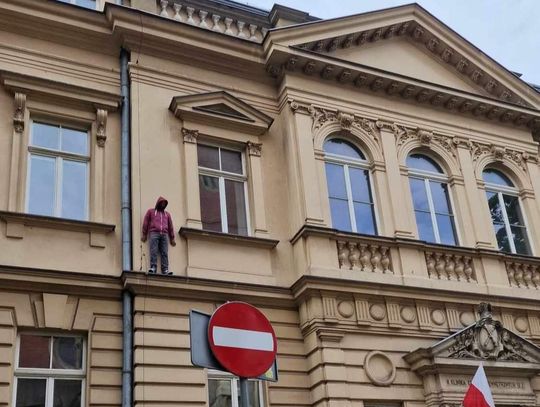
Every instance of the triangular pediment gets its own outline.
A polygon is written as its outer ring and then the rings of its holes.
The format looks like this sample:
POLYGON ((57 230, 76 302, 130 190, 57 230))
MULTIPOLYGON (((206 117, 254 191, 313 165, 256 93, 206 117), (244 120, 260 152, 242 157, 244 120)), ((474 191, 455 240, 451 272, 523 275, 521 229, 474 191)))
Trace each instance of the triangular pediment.
POLYGON ((210 125, 232 129, 258 135, 263 134, 269 128, 272 123, 273 119, 240 99, 224 91, 214 92, 174 97, 171 102, 169 109, 179 118, 196 122, 200 122, 210 125))
POLYGON ((335 61, 376 68, 381 71, 430 83, 484 97, 523 106, 540 107, 540 93, 438 20, 417 4, 413 4, 388 9, 279 29, 270 31, 268 44, 273 42, 276 50, 285 47, 307 52, 316 58, 315 54, 335 61))
POLYGON ((480 308, 480 319, 475 323, 438 342, 429 348, 421 348, 414 351, 405 356, 405 360, 414 367, 420 363, 425 366, 426 361, 447 360, 464 361, 469 360, 473 361, 498 362, 506 363, 513 362, 530 366, 534 365, 540 370, 540 347, 504 327, 501 322, 493 319, 490 304, 481 303, 480 308))

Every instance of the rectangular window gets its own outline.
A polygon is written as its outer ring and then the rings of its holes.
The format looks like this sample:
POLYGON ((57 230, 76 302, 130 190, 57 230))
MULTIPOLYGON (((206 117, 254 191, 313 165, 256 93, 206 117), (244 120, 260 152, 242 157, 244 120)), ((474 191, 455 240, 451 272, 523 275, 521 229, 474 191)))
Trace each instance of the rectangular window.
POLYGON ((199 187, 201 211, 202 229, 239 235, 248 235, 249 233, 246 191, 247 176, 245 174, 245 167, 242 152, 218 147, 198 144, 199 187))
POLYGON ((27 212, 33 214, 66 218, 80 220, 88 220, 89 182, 89 136, 87 131, 57 125, 34 122, 32 124, 29 148, 28 175, 26 204, 27 212))
POLYGON ((65 3, 73 4, 81 7, 95 10, 97 6, 97 1, 95 0, 58 0, 65 3))
POLYGON ((15 407, 80 407, 84 405, 85 355, 85 342, 82 337, 74 336, 40 335, 28 333, 18 335, 17 360, 15 371, 14 402, 15 407))
MULTIPOLYGON (((209 407, 240 407, 240 388, 238 378, 223 373, 215 374, 209 373, 208 385, 209 399, 209 407)), ((250 380, 248 384, 250 407, 263 407, 264 403, 262 387, 262 382, 257 380, 250 380)))

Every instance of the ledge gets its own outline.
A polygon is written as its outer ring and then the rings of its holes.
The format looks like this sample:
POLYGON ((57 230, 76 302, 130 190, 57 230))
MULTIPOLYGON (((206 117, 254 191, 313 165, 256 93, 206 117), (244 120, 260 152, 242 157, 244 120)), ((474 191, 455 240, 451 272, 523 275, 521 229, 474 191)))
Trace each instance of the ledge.
POLYGON ((204 230, 191 228, 182 227, 179 231, 180 235, 187 239, 193 238, 203 240, 209 240, 244 246, 261 248, 272 249, 276 247, 280 240, 269 239, 249 236, 243 236, 225 233, 204 230))
POLYGON ((90 234, 90 246, 99 247, 105 247, 104 235, 111 233, 115 230, 115 225, 109 224, 76 220, 46 216, 23 213, 18 212, 0 211, 0 219, 6 222, 6 236, 12 238, 17 238, 22 239, 24 236, 24 226, 31 226, 45 228, 78 232, 86 232, 90 234))

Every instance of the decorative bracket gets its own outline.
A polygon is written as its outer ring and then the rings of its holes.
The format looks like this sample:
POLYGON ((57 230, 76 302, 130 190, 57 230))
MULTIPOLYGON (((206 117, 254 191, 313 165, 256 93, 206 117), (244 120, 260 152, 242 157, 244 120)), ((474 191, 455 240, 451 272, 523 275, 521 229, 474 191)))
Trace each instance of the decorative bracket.
POLYGON ((104 147, 107 138, 106 131, 106 127, 108 114, 107 110, 98 108, 96 112, 97 122, 96 139, 99 147, 104 147))
POLYGON ((184 141, 184 143, 190 143, 195 144, 197 143, 197 139, 199 135, 199 131, 185 128, 182 128, 182 134, 184 141))
POLYGON ((256 143, 249 141, 247 143, 247 149, 249 156, 261 157, 262 149, 262 143, 256 143))
POLYGON ((25 114, 26 102, 26 94, 15 92, 15 110, 13 118, 13 121, 15 132, 20 133, 24 132, 25 123, 24 118, 25 114))

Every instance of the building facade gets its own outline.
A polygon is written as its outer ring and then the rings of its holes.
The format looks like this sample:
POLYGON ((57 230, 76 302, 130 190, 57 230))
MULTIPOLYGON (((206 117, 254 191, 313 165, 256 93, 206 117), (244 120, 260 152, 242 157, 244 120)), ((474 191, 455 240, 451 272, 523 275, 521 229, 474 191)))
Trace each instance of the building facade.
POLYGON ((237 379, 224 373, 191 366, 188 311, 210 312, 228 300, 246 301, 260 308, 273 324, 278 340, 279 381, 251 382, 252 406, 458 406, 479 363, 483 361, 497 406, 540 406, 540 172, 537 141, 540 134, 540 91, 494 61, 416 4, 323 21, 300 11, 276 5, 269 12, 227 0, 69 0, 63 1, 1 0, 0 11, 0 406, 238 406, 237 379), (168 199, 178 245, 169 248, 171 276, 149 275, 149 245, 141 241, 142 219, 160 195, 168 199))

